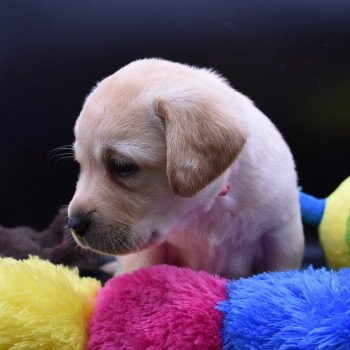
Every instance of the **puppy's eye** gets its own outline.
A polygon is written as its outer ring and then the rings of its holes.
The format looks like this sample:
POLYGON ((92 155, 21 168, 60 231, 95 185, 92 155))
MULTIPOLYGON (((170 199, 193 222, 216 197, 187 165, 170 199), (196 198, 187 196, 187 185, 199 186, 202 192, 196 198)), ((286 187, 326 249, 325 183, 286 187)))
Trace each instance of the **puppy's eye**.
POLYGON ((123 161, 119 160, 112 160, 111 169, 114 175, 115 175, 119 177, 127 177, 133 175, 137 172, 138 168, 138 166, 136 164, 123 161))

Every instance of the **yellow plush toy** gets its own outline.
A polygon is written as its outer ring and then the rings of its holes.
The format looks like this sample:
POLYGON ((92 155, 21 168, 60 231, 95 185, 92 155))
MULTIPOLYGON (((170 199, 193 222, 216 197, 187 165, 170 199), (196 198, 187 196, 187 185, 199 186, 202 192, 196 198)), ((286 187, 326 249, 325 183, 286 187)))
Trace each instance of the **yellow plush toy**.
POLYGON ((314 226, 318 227, 320 242, 325 254, 328 265, 334 269, 338 269, 342 267, 350 267, 350 176, 326 199, 319 199, 301 192, 300 199, 303 221, 314 226))
POLYGON ((55 349, 59 350, 70 349, 82 349, 87 337, 87 324, 93 312, 97 292, 101 286, 97 280, 90 278, 80 278, 77 270, 70 270, 61 266, 56 266, 47 261, 41 260, 36 256, 24 261, 18 261, 11 258, 1 258, 0 266, 0 350, 55 349))

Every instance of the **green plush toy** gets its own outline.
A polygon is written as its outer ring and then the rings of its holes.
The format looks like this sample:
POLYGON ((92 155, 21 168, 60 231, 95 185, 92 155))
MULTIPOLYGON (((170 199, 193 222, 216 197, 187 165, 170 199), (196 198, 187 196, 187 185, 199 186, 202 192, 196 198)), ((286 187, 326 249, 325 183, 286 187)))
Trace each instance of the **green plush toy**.
POLYGON ((328 265, 334 269, 338 269, 342 267, 350 267, 350 177, 348 177, 330 196, 324 199, 319 199, 307 194, 300 192, 300 202, 303 221, 318 228, 320 242, 325 254, 328 265))

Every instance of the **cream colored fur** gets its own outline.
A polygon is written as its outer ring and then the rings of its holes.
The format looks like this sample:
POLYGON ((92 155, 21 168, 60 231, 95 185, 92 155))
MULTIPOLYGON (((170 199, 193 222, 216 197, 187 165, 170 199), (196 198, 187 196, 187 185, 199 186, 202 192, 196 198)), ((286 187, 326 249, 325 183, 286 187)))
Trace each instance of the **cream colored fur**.
POLYGON ((89 229, 82 239, 75 238, 82 245, 99 252, 120 255, 118 274, 160 263, 174 264, 207 271, 231 278, 247 276, 255 272, 299 268, 302 260, 304 240, 298 200, 297 181, 294 163, 290 150, 274 125, 250 100, 232 88, 224 79, 214 72, 158 59, 147 59, 133 62, 100 82, 87 98, 75 127, 75 147, 76 159, 82 165, 75 195, 69 206, 69 217, 80 213, 90 217, 89 229), (121 178, 111 172, 109 164, 115 160, 138 164, 137 173, 121 178), (225 197, 217 195, 228 183, 231 189, 225 197))

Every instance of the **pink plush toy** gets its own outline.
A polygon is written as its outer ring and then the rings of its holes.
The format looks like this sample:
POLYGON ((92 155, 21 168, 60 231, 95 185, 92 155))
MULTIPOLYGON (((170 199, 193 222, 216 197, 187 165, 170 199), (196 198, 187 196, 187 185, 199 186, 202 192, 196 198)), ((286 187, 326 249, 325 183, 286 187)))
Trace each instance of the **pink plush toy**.
POLYGON ((89 326, 90 338, 88 342, 88 349, 184 349, 222 349, 222 339, 221 335, 222 323, 222 313, 216 309, 217 302, 226 300, 226 287, 227 281, 216 276, 212 276, 204 272, 195 272, 189 269, 181 269, 169 266, 158 266, 148 269, 144 269, 136 272, 131 275, 126 275, 110 280, 99 292, 95 311, 89 326))

